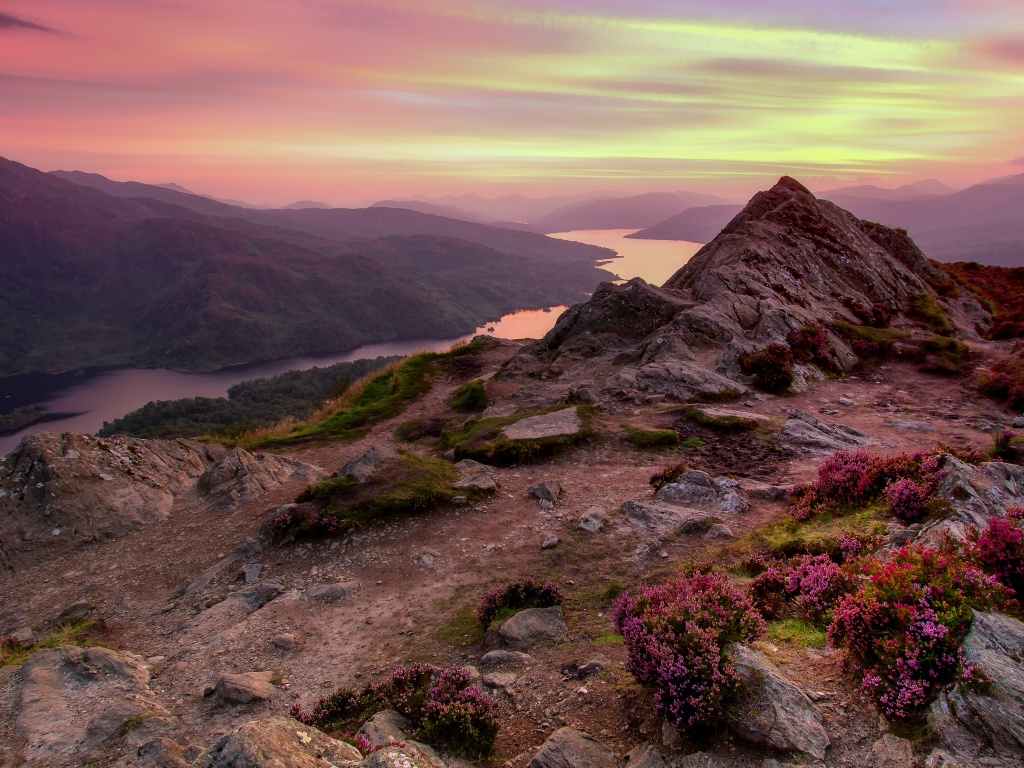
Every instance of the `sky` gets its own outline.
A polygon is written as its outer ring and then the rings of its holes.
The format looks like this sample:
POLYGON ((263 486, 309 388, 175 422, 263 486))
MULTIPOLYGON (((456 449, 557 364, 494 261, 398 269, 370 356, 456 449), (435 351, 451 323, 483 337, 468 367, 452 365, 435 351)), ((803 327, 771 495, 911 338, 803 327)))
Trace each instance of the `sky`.
POLYGON ((370 2, 283 0, 0 0, 0 155, 45 170, 74 169, 151 183, 174 182, 204 193, 268 205, 308 199, 340 204, 419 194, 548 194, 603 190, 623 193, 688 189, 742 198, 787 173, 818 189, 865 182, 890 187, 929 177, 958 186, 1024 171, 1024 4, 1019 0, 385 0, 370 2))

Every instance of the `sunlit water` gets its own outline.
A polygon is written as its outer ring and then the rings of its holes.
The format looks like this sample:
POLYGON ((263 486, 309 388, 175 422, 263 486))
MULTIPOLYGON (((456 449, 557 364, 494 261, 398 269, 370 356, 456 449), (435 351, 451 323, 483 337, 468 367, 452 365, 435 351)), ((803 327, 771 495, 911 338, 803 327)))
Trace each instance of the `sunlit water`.
MULTIPOLYGON (((417 340, 372 344, 334 355, 300 357, 233 367, 210 373, 188 373, 163 369, 122 369, 75 375, 16 377, 0 381, 0 412, 7 412, 18 406, 37 404, 47 412, 47 418, 14 434, 0 435, 0 457, 15 448, 23 436, 43 431, 70 431, 94 434, 105 421, 111 421, 152 401, 194 397, 224 397, 231 386, 245 380, 276 375, 284 372, 379 356, 407 355, 422 351, 442 351, 479 333, 514 339, 543 337, 566 307, 558 306, 547 309, 517 312, 482 326, 467 336, 438 340, 417 340)), ((621 256, 602 265, 625 280, 637 276, 655 284, 662 284, 700 248, 699 244, 676 241, 624 240, 633 230, 596 230, 561 233, 551 236, 611 248, 621 256)))

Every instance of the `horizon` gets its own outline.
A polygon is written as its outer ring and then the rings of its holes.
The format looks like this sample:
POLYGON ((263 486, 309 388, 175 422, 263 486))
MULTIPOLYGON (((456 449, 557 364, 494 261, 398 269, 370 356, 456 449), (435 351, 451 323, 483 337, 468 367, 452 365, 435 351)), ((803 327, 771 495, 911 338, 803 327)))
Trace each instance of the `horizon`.
POLYGON ((341 207, 378 200, 479 194, 485 197, 597 194, 612 196, 685 190, 743 200, 790 174, 815 191, 870 183, 887 189, 930 178, 957 188, 1024 171, 1017 117, 1024 92, 1024 7, 1009 0, 937 0, 917 3, 787 0, 768 10, 747 0, 624 3, 569 0, 455 0, 414 5, 397 0, 374 3, 190 2, 97 0, 86 8, 69 0, 9 0, 0 10, 5 118, 0 126, 0 155, 42 170, 78 170, 122 181, 180 185, 199 194, 271 207, 309 199, 341 207))

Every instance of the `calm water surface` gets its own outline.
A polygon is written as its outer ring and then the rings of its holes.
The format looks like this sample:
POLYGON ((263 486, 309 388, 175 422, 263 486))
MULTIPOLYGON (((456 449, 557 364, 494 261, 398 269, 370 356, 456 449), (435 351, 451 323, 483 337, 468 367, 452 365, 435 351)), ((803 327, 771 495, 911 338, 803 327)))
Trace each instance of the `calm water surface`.
MULTIPOLYGON (((347 352, 330 355, 301 357, 233 367, 210 373, 189 373, 160 369, 119 369, 95 373, 12 377, 5 382, 0 379, 0 412, 8 412, 16 407, 37 404, 47 412, 47 418, 14 434, 0 435, 0 457, 12 450, 24 436, 43 431, 97 432, 104 421, 110 421, 155 400, 170 400, 188 397, 226 397, 228 388, 242 381, 363 358, 411 354, 422 351, 442 351, 479 333, 488 333, 505 338, 539 338, 552 328, 565 306, 514 313, 462 337, 439 340, 416 340, 366 345, 347 352)), ((611 248, 619 252, 620 258, 608 261, 602 266, 624 279, 639 276, 651 283, 662 284, 702 246, 696 243, 623 239, 634 230, 595 230, 560 233, 551 236, 611 248)))

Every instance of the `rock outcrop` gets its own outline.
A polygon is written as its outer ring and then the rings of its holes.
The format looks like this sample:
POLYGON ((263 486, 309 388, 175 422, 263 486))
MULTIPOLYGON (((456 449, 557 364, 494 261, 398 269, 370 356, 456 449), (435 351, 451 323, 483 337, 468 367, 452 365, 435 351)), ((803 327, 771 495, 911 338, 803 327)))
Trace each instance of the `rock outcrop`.
POLYGON ((1009 508, 1024 506, 1024 470, 1021 466, 999 462, 990 462, 973 466, 948 455, 943 464, 943 475, 935 494, 948 503, 953 513, 926 525, 919 535, 917 543, 938 549, 948 537, 964 543, 972 533, 981 533, 992 518, 1005 517, 1009 508))
MULTIPOLYGON (((499 376, 525 372, 546 377, 566 375, 579 368, 583 360, 604 360, 602 389, 605 395, 635 401, 654 395, 680 400, 743 394, 752 380, 741 373, 740 357, 775 343, 787 344, 787 335, 810 325, 843 321, 857 326, 879 314, 892 317, 908 328, 915 297, 926 296, 940 306, 957 332, 968 338, 977 338, 976 321, 987 322, 985 310, 971 297, 945 298, 939 292, 950 280, 930 263, 905 232, 862 221, 828 201, 820 200, 793 179, 783 178, 770 190, 758 193, 715 239, 709 243, 660 288, 636 278, 623 285, 602 284, 587 302, 570 307, 543 339, 524 348, 499 376)), ((858 358, 846 340, 827 330, 827 340, 834 367, 851 371, 858 358)), ((796 382, 820 375, 807 366, 798 366, 796 382)))
POLYGON ((553 641, 566 636, 568 632, 563 611, 560 605, 546 608, 534 608, 523 610, 506 620, 499 629, 499 636, 504 643, 513 648, 528 648, 541 643, 553 641))
POLYGON ((618 768, 618 762, 614 754, 603 745, 584 732, 566 727, 557 730, 547 739, 528 764, 527 768, 618 768))
POLYGON ((267 768, 271 766, 294 768, 326 768, 330 766, 355 765, 362 761, 362 756, 356 748, 332 738, 316 729, 289 718, 276 717, 250 722, 225 735, 193 763, 194 768, 267 768))
POLYGON ((291 479, 310 483, 322 474, 318 468, 300 461, 186 440, 143 440, 120 436, 101 438, 71 433, 41 433, 25 438, 17 449, 0 461, 0 563, 12 568, 22 557, 45 558, 57 552, 97 540, 114 538, 168 518, 180 494, 195 494, 199 501, 221 505, 248 501, 291 479))

